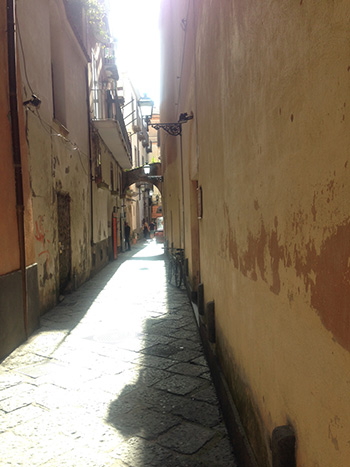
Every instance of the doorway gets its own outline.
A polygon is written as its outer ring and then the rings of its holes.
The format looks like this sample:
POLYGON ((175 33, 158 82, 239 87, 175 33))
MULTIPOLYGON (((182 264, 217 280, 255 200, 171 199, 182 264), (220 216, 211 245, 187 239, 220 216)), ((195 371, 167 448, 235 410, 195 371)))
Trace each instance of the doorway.
POLYGON ((202 216, 201 209, 202 211, 201 189, 198 185, 198 181, 192 181, 190 188, 191 204, 190 202, 191 210, 191 241, 192 285, 193 290, 197 291, 198 285, 201 281, 200 272, 200 239, 199 220, 202 216))
POLYGON ((59 290, 60 294, 63 293, 71 278, 71 234, 70 211, 70 197, 68 193, 59 192, 57 195, 58 225, 59 266, 59 290))

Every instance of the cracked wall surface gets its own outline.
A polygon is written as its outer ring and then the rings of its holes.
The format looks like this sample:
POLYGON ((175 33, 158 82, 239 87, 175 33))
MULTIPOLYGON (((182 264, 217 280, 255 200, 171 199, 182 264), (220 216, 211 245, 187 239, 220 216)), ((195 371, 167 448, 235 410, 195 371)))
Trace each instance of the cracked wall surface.
POLYGON ((195 118, 183 130, 183 168, 179 142, 163 138, 165 190, 164 200, 167 235, 176 241, 184 231, 186 247, 194 251, 193 241, 199 249, 199 262, 190 259, 190 275, 199 276, 204 286, 205 302, 215 300, 216 332, 216 350, 258 459, 266 466, 271 465, 270 440, 273 427, 292 423, 297 435, 297 466, 347 466, 350 453, 349 385, 350 381, 350 268, 349 162, 350 136, 348 103, 350 71, 348 5, 346 1, 320 3, 300 1, 291 3, 231 0, 226 2, 198 1, 164 2, 163 14, 167 22, 164 31, 164 99, 161 119, 192 110, 195 118), (194 181, 201 189, 202 218, 198 220, 191 215, 197 201, 190 193, 194 181), (184 229, 181 223, 182 179, 184 183, 184 229))

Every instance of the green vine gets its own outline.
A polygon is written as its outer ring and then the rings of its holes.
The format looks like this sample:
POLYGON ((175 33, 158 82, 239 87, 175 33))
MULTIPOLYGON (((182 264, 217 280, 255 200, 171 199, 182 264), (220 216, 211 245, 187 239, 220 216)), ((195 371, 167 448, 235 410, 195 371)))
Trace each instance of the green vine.
POLYGON ((90 23, 95 31, 105 38, 107 37, 106 27, 105 23, 106 13, 105 7, 97 0, 81 0, 86 4, 87 14, 90 23))
POLYGON ((94 33, 104 40, 109 40, 109 36, 106 25, 106 19, 107 15, 105 7, 104 2, 99 0, 67 0, 67 2, 73 6, 84 8, 86 12, 89 23, 94 33))

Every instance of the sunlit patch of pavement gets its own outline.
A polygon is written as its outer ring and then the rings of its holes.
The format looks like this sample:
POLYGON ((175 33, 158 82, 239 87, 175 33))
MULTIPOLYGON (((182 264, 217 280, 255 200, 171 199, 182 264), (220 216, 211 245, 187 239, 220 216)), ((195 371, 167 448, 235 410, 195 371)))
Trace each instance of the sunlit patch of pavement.
POLYGON ((41 328, 24 344, 3 361, 0 368, 0 457, 4 465, 43 466, 168 466, 237 466, 222 418, 207 364, 204 357, 191 306, 183 289, 178 289, 166 282, 165 267, 166 262, 163 247, 153 241, 134 247, 131 252, 125 253, 42 317, 41 328))

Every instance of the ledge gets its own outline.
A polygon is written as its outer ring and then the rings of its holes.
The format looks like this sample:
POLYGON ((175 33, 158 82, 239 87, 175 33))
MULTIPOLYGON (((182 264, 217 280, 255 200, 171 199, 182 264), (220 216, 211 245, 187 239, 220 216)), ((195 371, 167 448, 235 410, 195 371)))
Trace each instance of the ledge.
POLYGON ((96 182, 98 188, 105 189, 105 190, 109 190, 109 186, 106 182, 102 181, 98 182, 96 182))

